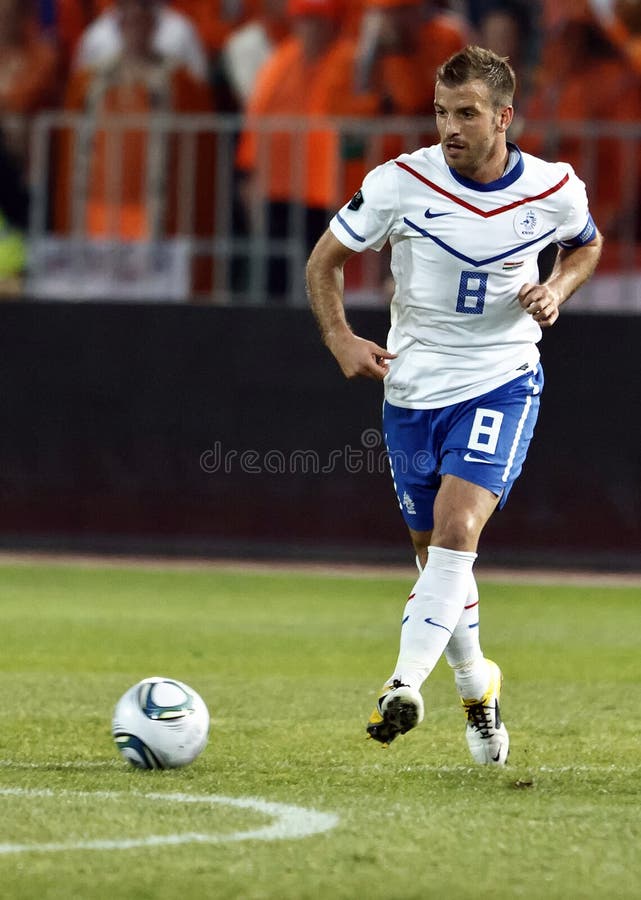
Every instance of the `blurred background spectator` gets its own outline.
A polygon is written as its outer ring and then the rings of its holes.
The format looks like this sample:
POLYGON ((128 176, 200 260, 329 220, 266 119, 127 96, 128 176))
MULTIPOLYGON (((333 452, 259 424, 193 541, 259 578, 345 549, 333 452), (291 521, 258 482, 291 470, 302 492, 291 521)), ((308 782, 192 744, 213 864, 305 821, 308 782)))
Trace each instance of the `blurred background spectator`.
MULTIPOLYGON (((170 7, 183 14, 194 26, 203 43, 207 59, 207 78, 217 97, 217 108, 220 112, 229 113, 237 112, 239 108, 232 84, 227 73, 223 53, 227 40, 257 16, 261 0, 170 0, 170 7)), ((273 6, 278 6, 279 0, 274 0, 273 6)))
POLYGON ((621 49, 611 38, 588 2, 572 2, 559 16, 555 14, 553 27, 547 32, 540 65, 536 71, 530 96, 520 109, 526 120, 519 142, 523 149, 551 158, 568 161, 589 185, 592 214, 607 238, 604 263, 618 254, 618 241, 623 238, 638 238, 637 210, 639 194, 638 142, 616 134, 613 129, 604 134, 595 135, 590 132, 590 123, 630 124, 641 121, 641 81, 621 49))
POLYGON ((28 122, 25 117, 55 104, 58 99, 58 56, 54 46, 40 32, 31 0, 0 0, 0 114, 4 119, 6 140, 17 159, 27 162, 28 122), (23 118, 8 121, 7 114, 14 114, 23 118))
MULTIPOLYGON (((356 43, 344 30, 339 0, 289 0, 287 11, 291 21, 291 36, 280 43, 258 73, 247 106, 247 124, 240 141, 237 164, 244 176, 243 193, 250 228, 262 235, 281 240, 302 235, 301 262, 325 228, 333 208, 344 193, 339 167, 339 136, 335 129, 320 124, 321 117, 370 114, 375 111, 375 98, 369 94, 359 98, 353 91, 356 43), (290 116, 289 131, 283 130, 282 119, 290 116)), ((267 289, 270 299, 281 301, 291 288, 293 273, 287 255, 271 255, 267 267, 267 289)))
POLYGON ((637 73, 641 73, 641 3, 637 0, 590 0, 591 10, 610 39, 628 60, 637 73))
POLYGON ((418 0, 365 0, 365 10, 360 31, 356 80, 356 89, 362 91, 374 91, 379 97, 379 112, 383 114, 408 115, 431 115, 433 108, 434 76, 439 65, 468 42, 471 33, 462 17, 442 10, 435 3, 418 0))
MULTIPOLYGON (((195 26, 188 17, 159 0, 141 0, 141 5, 149 6, 149 15, 153 17, 153 27, 150 45, 156 53, 187 68, 195 78, 204 81, 208 76, 208 62, 203 42, 195 26)), ((76 70, 99 66, 117 56, 123 48, 123 33, 121 22, 126 3, 121 0, 117 0, 105 9, 81 34, 75 51, 73 65, 76 70)))
POLYGON ((222 47, 221 64, 224 75, 230 87, 238 109, 245 109, 253 92, 257 74, 274 52, 278 44, 288 36, 290 30, 287 12, 287 0, 258 0, 256 15, 244 24, 232 30, 222 47))
POLYGON ((468 0, 467 9, 470 23, 475 33, 475 39, 481 46, 486 47, 503 56, 507 56, 517 75, 517 106, 526 97, 530 87, 533 71, 537 64, 540 53, 542 8, 540 3, 532 0, 468 0))
MULTIPOLYGON (((162 120, 163 114, 210 112, 214 109, 209 86, 173 57, 157 51, 158 17, 164 14, 157 4, 148 0, 120 0, 114 21, 117 37, 115 55, 93 67, 72 74, 65 95, 65 109, 86 114, 85 126, 76 131, 65 130, 61 136, 55 206, 56 230, 88 237, 123 241, 156 241, 179 232, 189 236, 212 233, 215 160, 213 135, 199 135, 193 142, 181 140, 162 120), (180 209, 192 208, 188 221, 180 221, 180 209), (104 117, 121 116, 106 123, 104 117), (184 182, 186 166, 190 181, 184 182)), ((208 279, 201 264, 194 275, 196 284, 208 279)))
POLYGON ((63 83, 71 66, 72 58, 79 40, 85 30, 109 4, 110 0, 32 0, 38 29, 50 42, 56 46, 60 61, 60 83, 63 83))

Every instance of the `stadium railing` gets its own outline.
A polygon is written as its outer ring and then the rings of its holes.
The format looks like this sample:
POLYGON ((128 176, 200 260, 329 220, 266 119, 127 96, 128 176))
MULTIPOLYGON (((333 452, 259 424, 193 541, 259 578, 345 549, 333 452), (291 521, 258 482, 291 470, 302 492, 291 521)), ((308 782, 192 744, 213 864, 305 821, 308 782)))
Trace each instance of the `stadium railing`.
MULTIPOLYGON (((305 238, 306 192, 316 176, 307 166, 305 148, 320 139, 326 142, 324 179, 330 186, 322 200, 328 216, 351 196, 363 173, 399 152, 410 151, 436 139, 432 120, 389 118, 361 120, 264 117, 249 124, 260 137, 287 134, 295 151, 289 160, 290 218, 285 236, 277 237, 268 229, 259 179, 244 181, 236 166, 238 136, 248 123, 237 116, 191 115, 124 115, 95 118, 63 112, 42 112, 29 122, 28 173, 30 192, 28 271, 23 291, 32 298, 175 301, 214 304, 263 305, 277 300, 270 293, 266 274, 271 258, 283 260, 291 274, 281 304, 305 305, 304 267, 308 249, 305 238), (113 210, 132 205, 125 193, 131 188, 131 153, 140 165, 138 220, 145 223, 133 240, 113 210), (97 229, 88 208, 103 206, 101 224, 97 229)), ((595 218, 607 237, 605 257, 598 276, 583 290, 580 310, 641 313, 641 187, 639 175, 641 123, 582 122, 527 122, 525 144, 550 159, 562 158, 569 145, 574 165, 587 185, 595 218), (602 226, 598 212, 605 210, 609 221, 602 226)), ((347 303, 376 306, 389 300, 389 282, 378 254, 366 254, 351 265, 347 277, 347 303)), ((269 141, 263 143, 259 159, 262 176, 271 168, 269 141)), ((520 143, 518 122, 511 138, 520 143)))

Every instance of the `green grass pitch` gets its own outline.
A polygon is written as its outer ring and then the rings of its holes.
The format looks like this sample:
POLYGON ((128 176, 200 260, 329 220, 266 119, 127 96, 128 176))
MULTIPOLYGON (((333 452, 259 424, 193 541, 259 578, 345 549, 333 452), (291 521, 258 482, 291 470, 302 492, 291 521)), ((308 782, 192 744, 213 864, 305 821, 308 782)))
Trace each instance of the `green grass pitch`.
POLYGON ((464 722, 447 665, 442 660, 424 688, 426 720, 386 750, 365 739, 364 726, 380 685, 395 661, 399 619, 413 576, 359 577, 306 574, 6 564, 0 567, 1 652, 0 807, 0 894, 6 900, 90 900, 116 897, 120 900, 357 900, 423 900, 427 898, 638 898, 641 892, 640 588, 548 586, 481 582, 482 638, 486 654, 500 662, 505 675, 502 711, 511 736, 510 764, 500 770, 472 766, 464 739, 464 722), (133 682, 155 673, 183 679, 201 693, 213 713, 210 743, 201 757, 187 769, 164 772, 135 772, 118 756, 109 731, 115 701, 133 682), (269 839, 242 837, 280 821, 256 800, 245 806, 219 800, 251 798, 337 816, 335 827, 303 837, 273 829, 269 839), (172 840, 176 843, 149 845, 151 835, 172 840), (189 841, 189 834, 208 835, 207 842, 189 841))

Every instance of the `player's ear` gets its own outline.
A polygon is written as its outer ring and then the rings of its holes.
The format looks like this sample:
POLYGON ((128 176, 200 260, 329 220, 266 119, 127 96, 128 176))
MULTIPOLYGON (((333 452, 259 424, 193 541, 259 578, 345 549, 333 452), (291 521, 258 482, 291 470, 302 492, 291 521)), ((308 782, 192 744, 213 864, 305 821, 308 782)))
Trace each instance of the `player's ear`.
POLYGON ((512 106, 500 107, 497 113, 497 127, 500 132, 506 132, 511 125, 514 115, 514 110, 512 106))

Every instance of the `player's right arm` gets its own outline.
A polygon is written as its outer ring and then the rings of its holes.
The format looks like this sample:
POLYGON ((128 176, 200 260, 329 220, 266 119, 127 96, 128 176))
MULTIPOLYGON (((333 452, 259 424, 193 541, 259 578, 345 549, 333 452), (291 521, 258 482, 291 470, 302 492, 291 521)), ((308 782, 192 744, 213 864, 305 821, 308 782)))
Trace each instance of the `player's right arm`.
POLYGON ((337 361, 344 375, 348 378, 363 376, 379 380, 384 378, 388 370, 387 360, 395 358, 393 354, 371 341, 355 336, 346 319, 344 304, 344 265, 355 251, 342 244, 328 229, 319 240, 308 261, 306 272, 308 293, 312 310, 317 322, 324 342, 337 361))

